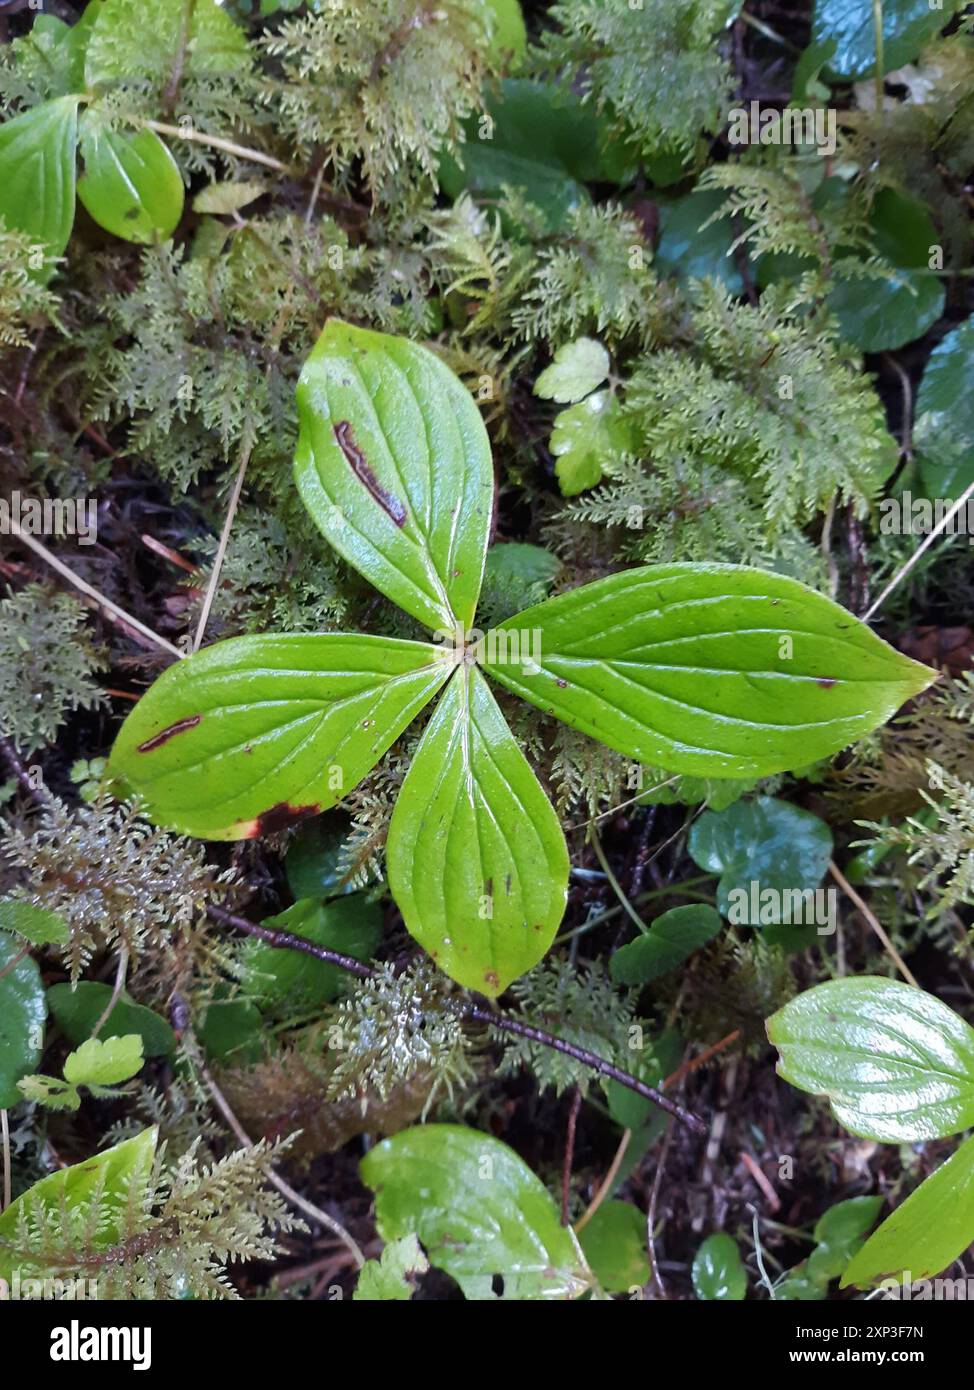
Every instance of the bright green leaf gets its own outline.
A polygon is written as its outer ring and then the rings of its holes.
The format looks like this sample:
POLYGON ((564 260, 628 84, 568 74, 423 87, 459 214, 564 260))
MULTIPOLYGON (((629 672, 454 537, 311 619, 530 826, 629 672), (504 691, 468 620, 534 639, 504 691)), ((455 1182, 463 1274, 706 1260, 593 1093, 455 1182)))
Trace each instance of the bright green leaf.
POLYGON ((93 1087, 109 1086, 130 1079, 140 1071, 144 1063, 142 1037, 136 1034, 104 1038, 89 1038, 66 1058, 63 1069, 64 1078, 71 1084, 93 1087))
POLYGON ((694 822, 687 845, 694 862, 706 871, 721 875, 717 889, 717 905, 721 913, 735 924, 761 927, 782 923, 802 923, 809 925, 817 922, 814 893, 826 873, 834 845, 828 825, 818 817, 788 802, 769 797, 758 797, 746 802, 738 802, 720 812, 707 811, 694 822))
MULTIPOLYGON (((253 940, 245 943, 241 958, 244 971, 241 981, 244 993, 255 1000, 261 1008, 286 1006, 289 1016, 335 999, 349 976, 337 967, 295 950, 276 948, 263 941, 253 940)), ((316 899, 301 900, 281 914, 264 920, 263 925, 272 929, 287 931, 320 946, 366 961, 373 955, 381 936, 382 914, 378 904, 358 894, 326 903, 316 899)))
POLYGON ((141 796, 153 821, 203 839, 241 839, 266 834, 334 805, 361 780, 420 711, 449 674, 443 651, 430 645, 371 636, 298 634, 243 637, 221 642, 173 665, 159 678, 125 721, 113 749, 109 771, 141 796))
POLYGON ((76 1085, 58 1078, 44 1075, 29 1075, 20 1079, 18 1086, 21 1098, 55 1111, 60 1110, 74 1112, 80 1108, 81 1097, 76 1085))
POLYGON ((362 1178, 375 1193, 376 1221, 383 1239, 390 1242, 415 1233, 434 1265, 456 1279, 468 1300, 486 1300, 495 1297, 520 1301, 572 1298, 584 1291, 590 1281, 569 1230, 561 1225, 555 1203, 541 1181, 511 1149, 489 1135, 458 1125, 429 1124, 408 1129, 376 1145, 360 1163, 362 1178))
POLYGON ((458 622, 465 630, 471 627, 481 587, 493 500, 493 473, 488 436, 473 398, 455 375, 430 351, 405 339, 360 329, 332 317, 303 366, 298 388, 300 431, 294 474, 306 508, 334 548, 390 599, 432 629, 452 631, 458 622))
POLYGON ((607 378, 610 366, 609 356, 603 345, 596 340, 583 337, 564 345, 556 352, 554 360, 537 378, 534 389, 535 396, 564 404, 579 402, 607 378))
POLYGON ((634 444, 630 422, 623 416, 618 398, 608 390, 595 392, 583 401, 564 410, 555 417, 549 447, 556 460, 556 472, 563 496, 573 496, 597 484, 602 478, 606 465, 617 461, 634 444))
POLYGON ((601 1287, 609 1292, 626 1292, 647 1282, 650 1276, 647 1248, 646 1217, 630 1203, 621 1201, 607 1201, 602 1204, 580 1233, 579 1238, 587 1260, 601 1287))
POLYGON ((178 225, 183 212, 184 190, 179 169, 169 149, 154 131, 143 130, 134 135, 112 130, 95 112, 89 111, 81 118, 80 141, 85 171, 78 184, 78 197, 94 220, 103 228, 127 241, 144 244, 167 239, 178 225))
POLYGON ((21 943, 4 934, 0 934, 0 1109, 9 1109, 22 1099, 16 1084, 22 1077, 34 1071, 40 1061, 43 1045, 46 1007, 40 973, 36 963, 28 954, 19 959, 24 948, 21 943))
POLYGON ((452 679, 426 729, 395 805, 388 837, 387 868, 390 886, 408 930, 449 976, 466 986, 494 997, 541 959, 550 945, 566 907, 569 862, 564 837, 554 811, 512 735, 486 683, 475 667, 464 664, 452 679))
POLYGON ((502 62, 507 71, 515 71, 520 65, 527 49, 527 33, 520 0, 486 0, 485 8, 491 12, 493 26, 490 53, 495 62, 502 62))
MULTIPOLYGON (((113 992, 110 986, 96 981, 82 981, 73 987, 68 982, 52 986, 47 992, 47 1003, 55 1020, 69 1041, 77 1047, 85 1042, 110 1001, 113 992)), ((100 1030, 100 1037, 106 1040, 135 1034, 139 1036, 146 1056, 168 1056, 175 1052, 177 1044, 175 1033, 168 1022, 154 1011, 129 999, 123 992, 100 1030)))
MULTIPOLYGON (((78 98, 69 94, 46 102, 0 125, 0 216, 9 228, 20 230, 45 246, 53 256, 60 257, 66 248, 72 229, 75 207, 75 154, 78 98)), ((52 268, 36 267, 37 278, 48 279, 52 268)))
POLYGON ((413 1293, 412 1276, 426 1272, 429 1264, 414 1235, 409 1235, 384 1247, 379 1259, 370 1259, 363 1265, 353 1296, 355 1301, 410 1301, 413 1293))
POLYGON ((695 775, 722 777, 762 776, 827 756, 879 725, 935 678, 934 673, 896 652, 847 611, 793 579, 747 567, 674 565, 634 568, 560 595, 509 619, 501 628, 538 632, 541 650, 537 670, 487 661, 484 667, 514 693, 640 763, 695 775))
POLYGON ((13 1202, 0 1217, 0 1279, 11 1281, 16 1269, 22 1278, 49 1275, 49 1268, 43 1264, 33 1265, 24 1254, 6 1248, 4 1243, 16 1237, 19 1215, 24 1212, 29 1219, 32 1210, 60 1212, 62 1228, 76 1231, 78 1239, 88 1238, 96 1251, 108 1249, 122 1237, 130 1211, 139 1209, 147 1189, 158 1141, 158 1129, 153 1126, 135 1137, 42 1179, 13 1202), (88 1218, 95 1202, 102 1217, 95 1227, 88 1218))
POLYGON ((14 933, 35 946, 66 945, 70 934, 67 925, 59 915, 48 909, 15 899, 0 900, 0 929, 14 933))
POLYGON ((903 1275, 915 1282, 937 1275, 962 1254, 974 1240, 974 1137, 971 1137, 891 1214, 865 1244, 847 1267, 842 1278, 841 1287, 852 1285, 864 1287, 903 1275))
POLYGON ((693 904, 670 909, 655 919, 646 933, 615 951, 609 962, 610 975, 615 983, 633 986, 646 984, 682 964, 693 952, 713 939, 721 931, 722 921, 715 909, 705 904, 693 904))
POLYGON ((698 1249, 691 1266, 692 1282, 697 1298, 706 1301, 739 1301, 745 1298, 747 1290, 747 1276, 736 1241, 726 1233, 715 1233, 704 1240, 698 1249))
POLYGON ((88 45, 86 75, 89 86, 140 79, 158 85, 160 73, 172 74, 178 61, 184 77, 198 77, 206 74, 247 72, 252 64, 246 37, 216 0, 196 0, 188 7, 185 0, 152 0, 151 31, 146 33, 146 0, 104 0, 88 45))
POLYGON ((829 1097, 836 1119, 854 1135, 885 1142, 917 1142, 953 1134, 974 1124, 974 1031, 959 1015, 928 993, 893 980, 867 976, 829 981, 797 996, 767 1021, 768 1036, 780 1054, 778 1074, 801 1090, 829 1097))
POLYGON ((852 1258, 862 1246, 868 1233, 875 1223, 883 1204, 882 1196, 863 1196, 848 1199, 835 1204, 825 1212, 816 1225, 814 1235, 818 1243, 806 1263, 807 1274, 809 1278, 826 1284, 840 1276, 852 1258))

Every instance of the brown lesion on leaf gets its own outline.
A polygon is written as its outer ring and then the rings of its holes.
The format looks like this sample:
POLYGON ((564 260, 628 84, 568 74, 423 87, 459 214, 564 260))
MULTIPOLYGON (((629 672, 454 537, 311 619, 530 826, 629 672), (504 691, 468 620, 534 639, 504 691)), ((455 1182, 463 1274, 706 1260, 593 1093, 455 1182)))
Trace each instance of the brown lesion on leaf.
POLYGON ((499 986, 499 977, 496 971, 489 970, 484 973, 484 981, 492 990, 496 990, 499 986))
POLYGON ((398 527, 402 528, 405 524, 407 513, 403 503, 383 488, 375 474, 369 466, 361 449, 354 439, 350 422, 344 419, 333 426, 333 431, 338 445, 356 476, 363 484, 374 499, 398 527))
POLYGON ((295 806, 287 802, 280 802, 261 814, 247 826, 247 833, 243 838, 256 838, 283 830, 304 820, 321 813, 322 807, 316 803, 300 806, 295 806))
POLYGON ((832 688, 837 683, 835 678, 827 678, 823 677, 821 678, 816 678, 817 684, 821 687, 827 689, 832 688))
POLYGON ((138 746, 138 752, 143 753, 150 752, 163 745, 175 736, 199 725, 202 719, 202 714, 197 714, 183 719, 165 728, 138 746))

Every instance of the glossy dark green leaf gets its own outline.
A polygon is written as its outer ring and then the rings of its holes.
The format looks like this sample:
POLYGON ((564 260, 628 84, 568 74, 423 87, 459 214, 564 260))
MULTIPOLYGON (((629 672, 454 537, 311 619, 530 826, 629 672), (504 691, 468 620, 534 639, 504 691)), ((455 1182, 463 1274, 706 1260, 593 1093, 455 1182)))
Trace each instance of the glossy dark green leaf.
POLYGON ((867 1287, 883 1280, 907 1276, 912 1283, 938 1275, 964 1253, 974 1239, 974 1141, 973 1137, 967 1139, 953 1155, 915 1190, 883 1223, 853 1258, 843 1274, 841 1287, 852 1285, 867 1287))
POLYGON ((814 1235, 818 1243, 806 1263, 806 1270, 809 1278, 826 1284, 839 1277, 864 1243, 867 1235, 876 1222, 883 1204, 882 1196, 862 1196, 844 1200, 834 1205, 825 1212, 816 1225, 814 1235))
MULTIPOLYGON (((637 1142, 630 1147, 637 1148, 639 1136, 647 1144, 663 1133, 668 1119, 667 1114, 652 1102, 617 1082, 610 1080, 606 1085, 606 1098, 611 1117, 619 1125, 638 1133, 637 1142)), ((625 1061, 626 1069, 638 1079, 655 1088, 660 1088, 665 1080, 676 1071, 682 1059, 685 1047, 684 1040, 675 1029, 667 1029, 640 1050, 632 1049, 625 1061)))
POLYGON ((85 171, 78 184, 78 197, 94 220, 111 233, 128 241, 145 244, 167 239, 178 225, 183 212, 184 190, 179 169, 169 149, 155 132, 146 129, 134 134, 111 130, 95 112, 89 111, 81 118, 80 143, 85 171))
POLYGON ((485 668, 508 688, 534 704, 638 762, 676 772, 719 777, 763 776, 828 756, 889 718, 900 706, 932 681, 934 673, 894 651, 853 615, 795 580, 747 567, 676 565, 635 568, 560 595, 509 619, 501 628, 537 634, 541 652, 536 671, 511 662, 485 661, 485 668))
POLYGON ((347 817, 343 818, 340 812, 332 812, 308 822, 298 829, 288 843, 284 858, 284 865, 289 887, 295 900, 311 898, 329 898, 356 891, 346 880, 341 865, 342 850, 347 840, 350 826, 347 817))
POLYGON ((865 976, 829 981, 797 996, 767 1021, 768 1036, 780 1054, 777 1073, 801 1090, 828 1097, 837 1120, 854 1135, 886 1142, 919 1142, 956 1133, 974 1124, 974 1029, 936 997, 906 984, 882 978, 865 976))
POLYGON ((46 1011, 42 981, 36 962, 27 954, 18 960, 23 950, 23 944, 5 933, 0 933, 0 1109, 9 1109, 23 1099, 16 1084, 22 1077, 35 1071, 40 1061, 43 1046, 46 1011))
POLYGON ((16 1271, 21 1278, 50 1277, 50 1267, 41 1260, 33 1264, 26 1254, 5 1244, 15 1238, 21 1213, 26 1213, 29 1222, 32 1210, 60 1214, 61 1228, 75 1231, 79 1241, 89 1238, 95 1251, 105 1250, 119 1242, 125 1230, 130 1208, 139 1209, 149 1182, 158 1141, 158 1129, 153 1127, 132 1138, 69 1167, 63 1168, 36 1183, 12 1203, 0 1216, 0 1278, 10 1283, 16 1271), (97 1224, 90 1223, 91 1206, 97 1199, 100 1218, 97 1224))
POLYGON ((113 749, 108 771, 141 796, 153 821, 204 839, 241 839, 275 831, 335 804, 361 780, 429 700, 449 672, 441 649, 425 644, 362 635, 302 634, 238 638, 216 644, 173 665, 156 681, 124 723, 113 749))
POLYGON ((466 631, 472 624, 482 580, 493 501, 493 471, 488 436, 473 398, 453 373, 431 351, 402 338, 361 329, 331 318, 303 367, 298 388, 299 437, 294 474, 306 508, 331 544, 386 596, 430 628, 452 630, 458 621, 466 631))
POLYGON ((945 335, 928 358, 916 399, 916 434, 920 475, 927 497, 956 498, 974 478, 974 393, 970 388, 974 375, 974 319, 969 318, 945 335))
MULTIPOLYGON (((838 77, 853 79, 872 74, 875 68, 876 53, 874 19, 874 0, 816 0, 813 18, 812 37, 814 43, 835 42, 835 51, 828 61, 830 70, 838 77)), ((924 46, 949 22, 952 11, 960 5, 954 0, 944 0, 942 7, 931 8, 930 0, 884 0, 881 7, 883 40, 883 71, 888 72, 913 60, 924 46)))
POLYGON ((569 864, 567 849, 558 818, 509 729, 487 685, 475 666, 463 665, 451 680, 425 731, 394 808, 386 849, 389 884, 408 930, 448 975, 467 987, 494 996, 540 960, 550 945, 565 910, 569 864))
POLYGON ((729 218, 709 221, 725 202, 725 194, 717 190, 700 189, 675 200, 659 202, 659 238, 654 259, 655 268, 660 275, 669 276, 682 280, 709 277, 720 281, 735 295, 743 293, 744 283, 737 262, 730 250, 737 233, 729 218))
POLYGON ((578 1235, 586 1258, 601 1287, 608 1292, 624 1292, 643 1286, 650 1276, 647 1248, 646 1216, 630 1203, 621 1201, 605 1201, 578 1235))
POLYGON ((252 63, 245 35, 216 0, 196 0, 188 8, 185 0, 152 0, 151 31, 147 33, 145 0, 103 0, 88 46, 85 78, 90 86, 140 79, 157 84, 159 72, 173 72, 178 61, 184 78, 220 73, 247 72, 252 63), (140 36, 145 38, 143 62, 134 61, 140 36))
POLYGON ((721 812, 705 811, 692 825, 687 847, 694 862, 706 871, 720 875, 717 891, 717 907, 734 924, 764 927, 774 924, 829 925, 816 919, 816 900, 811 896, 820 884, 832 856, 833 842, 828 825, 815 815, 785 801, 767 797, 736 803, 721 812))
MULTIPOLYGON (((244 993, 255 1000, 262 1009, 286 1010, 289 1017, 335 999, 348 979, 347 973, 334 966, 292 949, 277 948, 263 941, 251 940, 243 948, 241 958, 244 973, 241 982, 244 993)), ((264 920, 263 925, 273 930, 287 931, 319 946, 365 961, 371 958, 381 937, 382 915, 378 904, 358 894, 329 902, 313 899, 301 900, 281 914, 264 920)))
POLYGON ((747 1290, 747 1276, 736 1241, 727 1233, 715 1233, 705 1239, 698 1249, 691 1266, 692 1281, 697 1298, 706 1301, 739 1301, 745 1298, 747 1290))
POLYGON ((942 316, 946 293, 935 275, 889 265, 889 276, 881 278, 871 276, 841 278, 828 296, 827 304, 838 320, 844 338, 865 353, 896 349, 921 337, 942 316))
POLYGON ((29 942, 32 946, 66 945, 70 935, 68 927, 62 917, 50 910, 27 902, 14 899, 0 900, 0 930, 11 932, 29 942))
MULTIPOLYGON (((53 1017, 69 1041, 77 1046, 85 1042, 110 1001, 113 992, 110 986, 96 981, 81 981, 74 988, 68 983, 53 985, 47 992, 47 1003, 53 1017)), ((138 1035, 142 1041, 144 1053, 149 1057, 173 1055, 177 1046, 176 1035, 167 1020, 154 1011, 133 1001, 123 992, 99 1032, 99 1037, 104 1040, 123 1036, 138 1035)))
POLYGON ((682 964, 693 952, 713 939, 722 928, 722 921, 715 909, 705 904, 693 904, 670 909, 655 919, 646 933, 616 950, 610 959, 610 977, 618 984, 633 986, 646 984, 682 964))
POLYGON ((489 1135, 458 1125, 429 1124, 411 1128, 377 1144, 360 1163, 362 1178, 375 1193, 376 1222, 383 1239, 390 1242, 415 1233, 433 1264, 451 1274, 469 1300, 488 1300, 499 1297, 509 1300, 566 1299, 579 1295, 590 1281, 570 1231, 561 1225, 556 1205, 541 1181, 509 1147, 489 1135))
POLYGON ((242 1067, 261 1059, 265 1049, 265 1039, 262 1029, 262 1017, 255 1004, 246 999, 217 997, 207 1005, 205 1016, 199 1026, 199 1035, 209 1058, 234 1067, 242 1067))
MULTIPOLYGON (((43 103, 0 125, 0 216, 8 227, 24 232, 41 244, 56 258, 62 255, 70 237, 75 211, 75 156, 78 98, 68 94, 43 103)), ((35 273, 39 279, 48 279, 52 269, 39 267, 35 273)))

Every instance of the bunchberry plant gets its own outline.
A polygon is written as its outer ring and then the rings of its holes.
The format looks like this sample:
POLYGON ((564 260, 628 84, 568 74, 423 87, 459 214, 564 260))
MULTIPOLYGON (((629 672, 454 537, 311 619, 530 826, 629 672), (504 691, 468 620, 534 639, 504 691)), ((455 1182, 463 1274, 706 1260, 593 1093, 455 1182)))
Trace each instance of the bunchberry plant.
POLYGON ((388 882, 408 929, 447 974, 467 987, 495 996, 545 955, 564 913, 570 857, 558 818, 504 719, 487 678, 640 764, 703 777, 759 777, 825 758, 882 722, 931 681, 932 672, 896 652, 847 611, 790 578, 734 565, 671 564, 630 569, 542 601, 484 634, 473 628, 491 528, 494 482, 489 439, 471 394, 432 352, 411 342, 330 319, 305 365, 298 387, 300 430, 294 473, 304 505, 331 545, 387 597, 432 632, 434 641, 414 641, 354 633, 249 636, 220 642, 177 663, 152 686, 120 731, 108 770, 140 796, 151 820, 193 836, 234 841, 279 830, 333 806, 359 782, 433 698, 439 695, 394 809, 387 845, 388 882))

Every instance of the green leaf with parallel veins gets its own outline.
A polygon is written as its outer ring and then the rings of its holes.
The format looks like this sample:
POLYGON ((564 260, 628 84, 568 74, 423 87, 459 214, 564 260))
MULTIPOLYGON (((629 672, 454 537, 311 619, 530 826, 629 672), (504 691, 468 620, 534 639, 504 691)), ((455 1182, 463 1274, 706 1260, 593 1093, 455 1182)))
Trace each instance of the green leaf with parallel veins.
POLYGON ((334 805, 362 779, 424 706, 450 673, 442 649, 422 643, 359 635, 299 634, 236 638, 216 644, 171 666, 154 684, 125 721, 112 751, 109 771, 141 797, 153 822, 202 838, 232 840, 266 834, 334 805))
POLYGON ((19 942, 4 934, 0 934, 0 1109, 9 1109, 22 1099, 16 1083, 24 1076, 34 1071, 39 1064, 42 1052, 46 1007, 40 973, 36 963, 28 954, 19 959, 24 948, 19 942))
POLYGON ((481 587, 493 502, 493 471, 488 436, 473 398, 455 375, 431 351, 401 338, 357 328, 332 317, 302 369, 297 392, 300 429, 294 472, 305 507, 334 548, 392 601, 433 630, 471 627, 481 587))
POLYGON ((111 130, 95 112, 87 111, 81 121, 80 140, 85 172, 78 184, 78 197, 93 219, 104 229, 130 242, 148 244, 169 238, 179 222, 183 212, 184 190, 179 169, 169 149, 154 131, 143 130, 134 135, 111 130))
POLYGON ((14 1241, 21 1211, 29 1218, 33 1209, 59 1215, 62 1229, 76 1231, 79 1239, 88 1237, 95 1250, 105 1250, 118 1242, 123 1235, 127 1219, 139 1209, 148 1185, 158 1141, 158 1127, 152 1127, 133 1138, 42 1179, 13 1202, 0 1216, 0 1279, 11 1281, 16 1269, 22 1278, 50 1275, 50 1268, 42 1262, 35 1264, 22 1252, 8 1248, 5 1242, 14 1241), (95 1227, 90 1221, 91 1208, 96 1201, 102 1218, 95 1227))
MULTIPOLYGON (((20 230, 45 245, 53 256, 60 257, 70 238, 75 209, 75 155, 78 97, 67 95, 43 103, 0 125, 0 216, 9 228, 20 230)), ((37 267, 36 278, 46 280, 52 272, 52 267, 37 267)))
MULTIPOLYGON (((47 992, 47 1003, 53 1017, 69 1041, 77 1047, 90 1038, 92 1030, 108 1006, 113 992, 111 986, 97 981, 81 981, 74 987, 67 983, 51 986, 47 992)), ((150 1057, 172 1055, 176 1050, 178 1039, 168 1021, 152 1010, 131 1000, 123 991, 101 1028, 100 1035, 104 1040, 133 1035, 139 1036, 145 1055, 150 1057)))
POLYGON ((513 737, 485 681, 474 666, 463 665, 451 681, 427 727, 403 785, 392 816, 387 845, 387 868, 390 887, 409 931, 447 974, 463 985, 494 997, 541 959, 550 945, 565 910, 569 864, 567 848, 556 814, 513 737))
POLYGON ((488 1135, 460 1125, 428 1124, 406 1130, 376 1145, 359 1164, 363 1179, 376 1195, 376 1222, 383 1239, 390 1242, 415 1233, 433 1264, 455 1278, 468 1300, 488 1300, 496 1297, 520 1301, 573 1298, 591 1283, 569 1229, 561 1225, 555 1203, 541 1181, 509 1147, 488 1135))
POLYGON ((541 652, 535 669, 487 660, 483 664, 502 684, 548 713, 640 763, 676 772, 715 777, 764 776, 826 757, 877 726, 937 677, 935 673, 897 653, 849 612, 795 580, 756 569, 735 566, 678 564, 643 567, 613 575, 531 607, 500 627, 536 632, 541 652))
POLYGON ((906 1274, 913 1283, 937 1275, 962 1254, 974 1239, 974 1137, 970 1137, 939 1169, 929 1177, 889 1216, 855 1256, 843 1273, 840 1287, 854 1286, 865 1287, 906 1274))
POLYGON ((937 998, 914 987, 884 978, 866 976, 829 981, 799 995, 766 1021, 769 1039, 779 1052, 778 1074, 801 1090, 828 1097, 837 1120, 854 1135, 883 1142, 918 1142, 949 1135, 974 1125, 974 1029, 937 998))
POLYGON ((694 1290, 698 1298, 705 1301, 739 1301, 745 1298, 747 1290, 747 1276, 736 1241, 727 1233, 715 1233, 705 1239, 697 1251, 692 1263, 691 1272, 694 1290))
POLYGON ((615 983, 632 986, 645 984, 676 968, 696 950, 710 941, 720 932, 723 924, 715 909, 706 904, 693 904, 669 910, 655 919, 645 933, 615 951, 609 962, 610 976, 615 983))

